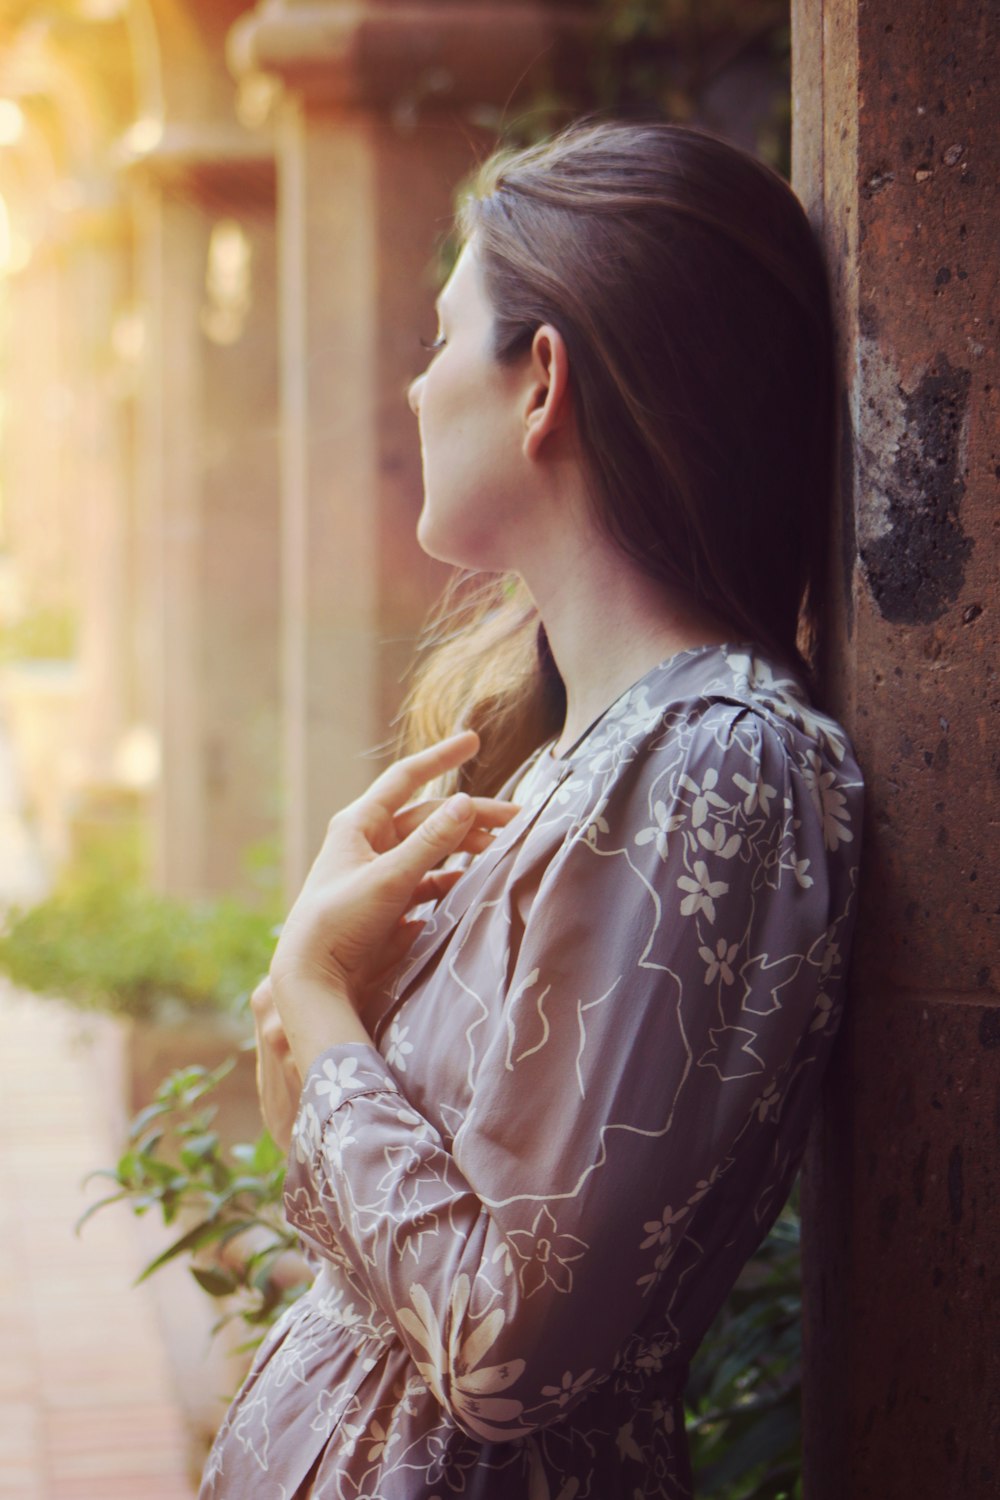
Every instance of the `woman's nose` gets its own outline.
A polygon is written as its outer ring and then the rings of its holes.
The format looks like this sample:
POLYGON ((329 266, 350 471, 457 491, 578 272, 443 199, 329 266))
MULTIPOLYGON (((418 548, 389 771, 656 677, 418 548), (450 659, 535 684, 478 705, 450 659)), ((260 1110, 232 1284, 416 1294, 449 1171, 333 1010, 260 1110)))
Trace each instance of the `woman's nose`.
POLYGON ((425 376, 421 375, 414 380, 408 388, 407 395, 408 403, 412 413, 417 417, 419 414, 419 405, 425 376))

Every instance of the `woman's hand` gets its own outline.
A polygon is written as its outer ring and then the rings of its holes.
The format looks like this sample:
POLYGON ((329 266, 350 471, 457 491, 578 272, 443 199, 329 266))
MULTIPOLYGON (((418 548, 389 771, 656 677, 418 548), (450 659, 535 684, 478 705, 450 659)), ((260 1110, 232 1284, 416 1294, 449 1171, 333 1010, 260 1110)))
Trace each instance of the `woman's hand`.
POLYGON ((476 854, 489 846, 492 831, 508 822, 518 810, 513 803, 459 794, 445 801, 410 802, 422 786, 468 760, 479 748, 476 734, 468 730, 400 761, 380 775, 367 792, 331 819, 324 843, 284 924, 269 971, 274 999, 295 1060, 302 1073, 321 1050, 338 1042, 369 1040, 356 1014, 358 1002, 376 974, 403 957, 421 925, 404 920, 411 906, 442 897, 460 876, 461 870, 434 872, 434 865, 460 849, 476 854))
POLYGON ((273 1139, 282 1151, 287 1152, 290 1144, 292 1128, 297 1111, 302 1087, 302 1077, 291 1054, 291 1049, 275 1004, 270 979, 266 976, 253 991, 250 1002, 254 1020, 256 1043, 256 1074, 258 1095, 264 1122, 273 1139))

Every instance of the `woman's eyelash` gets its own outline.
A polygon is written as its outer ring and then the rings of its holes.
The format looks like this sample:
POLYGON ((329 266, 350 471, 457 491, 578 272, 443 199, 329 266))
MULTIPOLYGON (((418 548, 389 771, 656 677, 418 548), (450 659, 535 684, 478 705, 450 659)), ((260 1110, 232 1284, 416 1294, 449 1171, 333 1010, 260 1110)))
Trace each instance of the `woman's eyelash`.
POLYGON ((430 352, 436 352, 442 349, 445 345, 446 340, 443 335, 439 335, 433 342, 428 342, 421 337, 419 341, 422 348, 430 352))

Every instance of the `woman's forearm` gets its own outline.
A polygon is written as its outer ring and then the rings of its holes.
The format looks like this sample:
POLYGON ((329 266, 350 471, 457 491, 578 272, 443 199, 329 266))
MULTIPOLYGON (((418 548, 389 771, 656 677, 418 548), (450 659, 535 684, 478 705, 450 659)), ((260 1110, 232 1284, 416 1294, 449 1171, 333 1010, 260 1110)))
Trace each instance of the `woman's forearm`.
POLYGON ((297 977, 283 980, 275 988, 275 999, 296 1066, 304 1079, 313 1062, 329 1048, 348 1043, 371 1044, 372 1039, 358 1015, 353 1002, 346 989, 339 989, 319 979, 297 977))

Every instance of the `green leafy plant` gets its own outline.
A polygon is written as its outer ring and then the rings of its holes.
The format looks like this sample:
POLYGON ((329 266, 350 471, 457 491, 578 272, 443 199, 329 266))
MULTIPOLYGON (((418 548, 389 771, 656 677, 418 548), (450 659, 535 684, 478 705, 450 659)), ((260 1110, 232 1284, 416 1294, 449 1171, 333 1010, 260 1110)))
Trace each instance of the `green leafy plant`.
POLYGON ((693 1361, 687 1391, 687 1426, 698 1495, 720 1500, 800 1500, 801 1273, 799 1212, 796 1190, 756 1255, 748 1262, 693 1361))
POLYGON ((164 1224, 182 1226, 182 1232, 141 1270, 139 1282, 180 1257, 191 1262, 189 1270, 205 1293, 226 1303, 216 1329, 238 1316, 260 1336, 282 1309, 299 1296, 308 1282, 303 1263, 294 1253, 299 1240, 283 1219, 281 1208, 285 1160, 266 1131, 254 1142, 226 1147, 213 1127, 216 1108, 205 1099, 232 1070, 234 1059, 212 1070, 194 1066, 174 1072, 160 1085, 152 1102, 137 1114, 130 1125, 127 1148, 115 1166, 90 1175, 113 1183, 115 1190, 89 1206, 77 1224, 78 1231, 93 1214, 114 1203, 126 1201, 136 1215, 158 1210, 164 1224))
POLYGON ((96 1009, 137 1018, 179 1019, 190 1014, 233 1010, 269 966, 275 939, 275 915, 229 899, 187 903, 151 891, 121 857, 80 861, 65 872, 48 898, 28 910, 13 910, 0 937, 0 968, 18 985, 36 993, 61 997, 84 1009, 96 1009))

